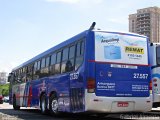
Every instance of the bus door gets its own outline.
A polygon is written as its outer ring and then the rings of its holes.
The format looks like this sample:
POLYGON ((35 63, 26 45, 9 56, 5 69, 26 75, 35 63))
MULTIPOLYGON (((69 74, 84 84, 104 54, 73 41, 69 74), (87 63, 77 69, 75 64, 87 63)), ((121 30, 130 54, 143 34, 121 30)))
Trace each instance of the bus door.
MULTIPOLYGON (((79 41, 76 45, 75 64, 75 71, 71 72, 70 75, 70 95, 71 111, 74 112, 82 112, 84 107, 83 107, 84 91, 84 75, 82 67, 84 62, 84 40, 79 41)), ((74 59, 71 59, 71 62, 74 63, 74 59)), ((72 54, 73 56, 73 53, 72 54)))
POLYGON ((19 79, 15 81, 13 86, 12 89, 12 95, 13 93, 16 97, 16 104, 20 106, 23 106, 23 102, 24 96, 25 87, 26 83, 24 83, 20 80, 22 79, 17 78, 19 79))
POLYGON ((19 90, 20 100, 20 106, 23 106, 24 96, 25 87, 26 83, 21 83, 19 87, 20 92, 19 90))

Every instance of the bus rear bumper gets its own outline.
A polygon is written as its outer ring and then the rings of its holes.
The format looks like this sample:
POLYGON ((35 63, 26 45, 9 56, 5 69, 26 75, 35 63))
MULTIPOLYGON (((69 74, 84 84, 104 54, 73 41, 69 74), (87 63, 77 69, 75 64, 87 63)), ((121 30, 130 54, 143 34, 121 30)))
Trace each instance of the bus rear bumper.
POLYGON ((128 112, 144 112, 151 111, 152 107, 152 95, 148 97, 105 97, 97 96, 93 93, 86 93, 85 100, 85 111, 96 112, 111 113, 128 112))
POLYGON ((160 94, 153 94, 153 102, 160 102, 160 94))
POLYGON ((153 107, 160 107, 160 94, 153 94, 153 107))

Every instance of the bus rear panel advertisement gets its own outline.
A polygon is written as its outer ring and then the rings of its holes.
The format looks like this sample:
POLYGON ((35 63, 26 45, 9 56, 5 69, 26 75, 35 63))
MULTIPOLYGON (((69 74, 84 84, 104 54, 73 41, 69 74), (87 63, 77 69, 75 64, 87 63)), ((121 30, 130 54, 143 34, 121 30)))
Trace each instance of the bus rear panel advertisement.
POLYGON ((95 35, 95 61, 97 61, 96 68, 96 81, 97 87, 96 91, 97 95, 101 95, 113 97, 119 96, 124 97, 145 97, 149 96, 149 85, 148 83, 151 79, 150 72, 150 67, 148 67, 148 56, 147 43, 147 39, 142 37, 133 36, 117 34, 109 33, 96 32, 95 35))

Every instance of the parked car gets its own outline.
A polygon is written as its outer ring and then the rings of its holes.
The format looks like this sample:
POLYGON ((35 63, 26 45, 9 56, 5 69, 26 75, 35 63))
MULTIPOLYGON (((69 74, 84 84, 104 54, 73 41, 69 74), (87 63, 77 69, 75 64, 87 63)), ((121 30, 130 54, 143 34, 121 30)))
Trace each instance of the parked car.
POLYGON ((3 97, 4 96, 0 95, 0 104, 3 104, 3 97))
POLYGON ((3 99, 3 101, 8 103, 9 101, 9 96, 5 96, 3 99))

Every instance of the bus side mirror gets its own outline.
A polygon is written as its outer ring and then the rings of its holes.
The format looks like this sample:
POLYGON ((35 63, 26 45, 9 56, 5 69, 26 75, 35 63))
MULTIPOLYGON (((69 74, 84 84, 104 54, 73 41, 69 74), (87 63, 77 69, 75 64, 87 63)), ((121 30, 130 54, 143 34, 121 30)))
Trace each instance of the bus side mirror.
POLYGON ((10 82, 10 78, 12 77, 8 76, 8 78, 7 82, 10 82))
POLYGON ((6 81, 11 82, 11 77, 13 73, 9 73, 8 80, 6 81))

